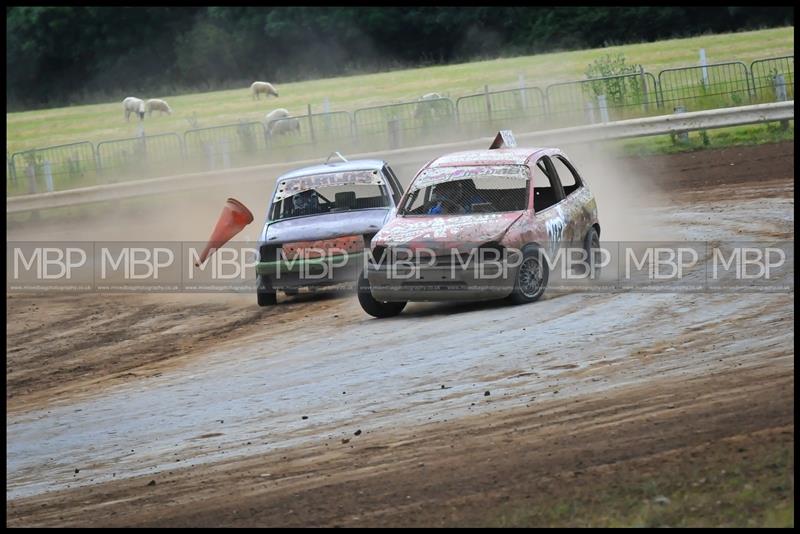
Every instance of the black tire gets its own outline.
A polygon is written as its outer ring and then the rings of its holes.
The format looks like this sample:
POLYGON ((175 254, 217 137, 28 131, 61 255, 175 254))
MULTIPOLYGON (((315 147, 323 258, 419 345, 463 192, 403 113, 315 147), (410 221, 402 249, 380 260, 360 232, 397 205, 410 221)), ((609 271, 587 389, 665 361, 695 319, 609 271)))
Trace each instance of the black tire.
POLYGON ((257 298, 258 306, 263 307, 271 306, 277 304, 277 298, 275 290, 272 287, 271 283, 267 277, 259 275, 258 279, 257 298))
POLYGON ((545 291, 549 280, 549 267, 543 251, 538 245, 530 244, 522 248, 523 257, 515 278, 514 289, 507 299, 514 304, 522 304, 534 302, 540 298, 545 291))
POLYGON ((382 302, 377 300, 372 296, 369 283, 363 271, 358 280, 357 290, 359 303, 364 311, 370 315, 377 318, 386 318, 395 316, 401 313, 408 302, 382 302))
POLYGON ((600 268, 598 264, 599 260, 597 256, 596 252, 600 247, 599 235, 593 225, 588 231, 584 241, 584 248, 587 254, 587 259, 589 266, 589 273, 583 272, 582 274, 586 275, 587 274, 595 278, 599 276, 600 272, 600 268))

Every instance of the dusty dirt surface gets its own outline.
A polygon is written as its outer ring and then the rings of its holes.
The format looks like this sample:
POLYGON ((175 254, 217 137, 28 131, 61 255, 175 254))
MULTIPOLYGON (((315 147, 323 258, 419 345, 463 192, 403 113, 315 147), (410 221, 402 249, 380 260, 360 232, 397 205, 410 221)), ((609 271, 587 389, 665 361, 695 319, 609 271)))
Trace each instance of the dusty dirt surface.
MULTIPOLYGON (((402 315, 389 320, 371 320, 348 295, 298 296, 269 309, 258 309, 250 295, 7 295, 7 522, 8 526, 59 525, 305 525, 480 525, 507 507, 563 502, 669 470, 680 471, 697 459, 741 462, 771 443, 793 443, 794 363, 793 292, 730 294, 547 294, 541 302, 518 307, 501 304, 410 304, 402 315)), ((788 143, 656 157, 624 163, 649 175, 659 194, 644 214, 666 235, 683 240, 793 239, 793 145, 788 143)))

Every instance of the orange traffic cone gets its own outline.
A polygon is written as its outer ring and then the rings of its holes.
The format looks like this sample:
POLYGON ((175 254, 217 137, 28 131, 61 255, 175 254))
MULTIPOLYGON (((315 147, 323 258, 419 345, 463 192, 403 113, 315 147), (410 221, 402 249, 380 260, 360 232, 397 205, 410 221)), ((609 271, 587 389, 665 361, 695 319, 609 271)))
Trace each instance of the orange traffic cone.
POLYGON ((207 244, 198 261, 195 265, 199 267, 213 251, 223 245, 244 228, 245 226, 253 221, 254 217, 247 207, 237 200, 232 198, 228 198, 217 223, 207 244))

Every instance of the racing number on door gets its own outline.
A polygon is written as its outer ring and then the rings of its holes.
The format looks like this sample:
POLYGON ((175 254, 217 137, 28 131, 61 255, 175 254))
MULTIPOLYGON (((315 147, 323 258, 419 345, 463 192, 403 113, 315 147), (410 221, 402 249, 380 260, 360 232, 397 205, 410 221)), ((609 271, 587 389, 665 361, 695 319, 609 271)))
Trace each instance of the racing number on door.
POLYGON ((568 212, 564 208, 564 192, 557 174, 549 157, 543 156, 538 160, 534 169, 534 212, 545 219, 545 226, 548 236, 548 252, 554 256, 562 241, 570 236, 564 234, 569 225, 568 212))

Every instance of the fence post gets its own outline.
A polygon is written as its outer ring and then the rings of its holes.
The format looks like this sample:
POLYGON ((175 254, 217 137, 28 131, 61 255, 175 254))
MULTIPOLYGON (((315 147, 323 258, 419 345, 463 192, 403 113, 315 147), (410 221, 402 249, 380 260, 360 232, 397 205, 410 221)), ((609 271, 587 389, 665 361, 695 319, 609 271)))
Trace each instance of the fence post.
POLYGON ((388 128, 390 149, 394 149, 399 148, 400 143, 399 126, 399 121, 395 115, 393 118, 389 120, 387 124, 388 128))
POLYGON ((518 77, 519 87, 520 92, 521 96, 522 106, 524 110, 527 110, 528 108, 527 94, 525 90, 525 81, 524 74, 520 73, 518 77))
POLYGON ((45 185, 48 192, 53 192, 54 189, 51 164, 49 160, 44 160, 43 169, 45 181, 45 185))
POLYGON ((598 95, 598 105, 600 113, 601 122, 605 123, 609 122, 609 119, 607 106, 606 95, 598 95))
POLYGON ((323 113, 326 135, 329 136, 331 135, 331 118, 329 114, 330 112, 330 105, 329 98, 325 97, 323 101, 323 113))
POLYGON ((708 85, 708 74, 706 65, 707 65, 706 53, 704 48, 701 48, 699 52, 702 75, 703 84, 706 88, 708 85))
POLYGON ((314 129, 313 122, 312 111, 312 107, 310 103, 307 106, 307 110, 309 126, 310 133, 312 145, 316 146, 316 142, 314 129))
POLYGON ((28 180, 28 193, 31 194, 37 193, 36 178, 36 174, 35 165, 31 162, 29 162, 26 168, 26 173, 28 180))
POLYGON ((100 146, 102 142, 100 142, 93 148, 93 153, 95 166, 95 170, 98 177, 98 182, 102 178, 103 183, 107 181, 107 178, 103 169, 102 162, 100 156, 100 146))
MULTIPOLYGON (((688 131, 682 131, 677 133, 677 135, 673 137, 673 142, 674 144, 676 137, 678 142, 683 143, 688 143, 689 139, 688 131)), ((676 106, 674 109, 674 114, 680 114, 686 112, 686 108, 683 106, 676 106)))
MULTIPOLYGON (((776 74, 773 79, 773 83, 776 97, 776 101, 787 101, 787 96, 786 83, 785 78, 783 74, 776 74)), ((787 120, 780 121, 781 129, 787 130, 789 125, 787 120)))
POLYGON ((230 160, 229 139, 225 136, 220 142, 221 147, 222 163, 223 169, 230 169, 230 160))
POLYGON ((786 82, 783 74, 776 74, 773 79, 773 83, 775 91, 776 99, 778 102, 787 100, 786 82))
POLYGON ((213 142, 209 141, 203 143, 203 148, 207 158, 207 166, 208 170, 214 170, 214 162, 215 164, 214 149, 213 142))
POLYGON ((642 65, 640 65, 640 75, 642 91, 643 99, 643 110, 646 114, 649 110, 649 100, 648 89, 644 69, 642 65))
POLYGON ((595 124, 596 122, 595 108, 593 102, 587 100, 585 110, 587 122, 590 124, 595 124))
POLYGON ((13 185, 17 185, 17 179, 15 165, 13 161, 13 158, 10 158, 7 152, 7 163, 9 174, 10 177, 13 185))
POLYGON ((488 114, 488 119, 490 124, 492 121, 492 111, 490 98, 488 84, 484 86, 484 92, 486 101, 486 105, 488 114))

